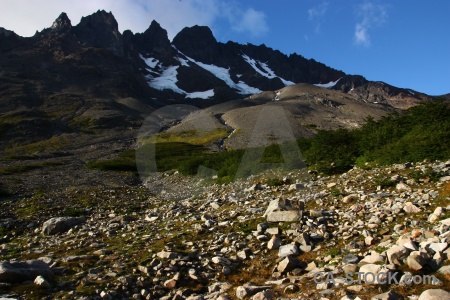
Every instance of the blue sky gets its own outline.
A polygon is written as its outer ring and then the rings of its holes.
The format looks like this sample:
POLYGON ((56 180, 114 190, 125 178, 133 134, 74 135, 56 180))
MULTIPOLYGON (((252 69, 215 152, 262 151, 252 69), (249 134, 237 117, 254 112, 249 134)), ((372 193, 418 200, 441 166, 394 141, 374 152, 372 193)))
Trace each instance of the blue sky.
POLYGON ((217 40, 224 42, 230 40, 242 43, 263 44, 287 54, 297 53, 307 58, 312 58, 329 66, 343 71, 349 74, 358 74, 375 81, 380 80, 399 87, 409 88, 432 95, 450 93, 450 0, 423 1, 417 0, 345 0, 340 1, 304 0, 153 0, 82 0, 78 1, 52 0, 0 0, 0 26, 24 36, 31 36, 36 31, 50 26, 53 21, 62 11, 66 12, 74 25, 78 23, 81 17, 102 9, 112 12, 118 21, 120 31, 130 29, 134 32, 143 32, 155 18, 168 32, 170 39, 185 26, 205 25, 211 28, 217 40))

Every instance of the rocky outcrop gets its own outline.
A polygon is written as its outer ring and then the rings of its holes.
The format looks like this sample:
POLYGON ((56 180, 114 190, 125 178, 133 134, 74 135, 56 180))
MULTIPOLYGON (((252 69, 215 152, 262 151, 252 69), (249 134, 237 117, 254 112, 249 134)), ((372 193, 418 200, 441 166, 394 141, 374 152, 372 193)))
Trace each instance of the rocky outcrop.
POLYGON ((57 217, 49 219, 45 222, 44 223, 42 227, 42 233, 48 235, 52 235, 65 232, 69 230, 73 227, 77 225, 81 224, 85 222, 85 219, 81 218, 69 217, 57 217))
POLYGON ((40 260, 31 260, 22 262, 16 261, 4 261, 0 262, 0 282, 13 283, 20 283, 29 280, 34 280, 37 276, 41 276, 46 279, 52 279, 54 275, 53 271, 50 268, 47 264, 40 260))
POLYGON ((119 56, 123 55, 123 49, 122 36, 118 29, 118 24, 111 12, 107 14, 104 10, 100 10, 95 13, 86 17, 82 17, 80 23, 72 29, 74 33, 81 43, 85 43, 90 46, 106 49, 119 56))

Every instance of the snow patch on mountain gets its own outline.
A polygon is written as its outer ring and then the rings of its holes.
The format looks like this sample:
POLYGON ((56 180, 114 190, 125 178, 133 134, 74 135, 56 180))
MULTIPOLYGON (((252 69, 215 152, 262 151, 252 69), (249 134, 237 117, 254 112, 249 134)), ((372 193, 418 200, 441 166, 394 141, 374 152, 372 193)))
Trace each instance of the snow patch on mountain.
POLYGON ((178 79, 177 78, 177 70, 179 66, 170 66, 168 67, 163 69, 163 71, 161 75, 152 79, 148 82, 151 87, 160 90, 168 89, 172 90, 177 93, 182 94, 186 94, 186 92, 181 89, 177 86, 178 79))
POLYGON ((188 60, 178 57, 176 59, 180 62, 182 66, 190 67, 189 66, 188 60))
POLYGON ((195 92, 186 94, 186 98, 193 98, 208 99, 214 96, 215 95, 214 90, 215 89, 211 89, 206 91, 200 92, 195 92))
POLYGON ((146 58, 141 54, 139 54, 139 56, 146 64, 148 66, 152 69, 153 69, 159 64, 159 60, 151 57, 150 58, 146 58))
POLYGON ((257 72, 263 76, 270 79, 277 78, 279 78, 285 85, 286 86, 295 84, 294 82, 286 80, 276 75, 274 71, 272 69, 271 70, 267 64, 259 61, 254 60, 254 59, 249 57, 248 55, 242 54, 242 58, 257 72))
POLYGON ((208 71, 209 72, 226 83, 230 87, 239 91, 237 92, 244 95, 249 94, 254 94, 263 92, 257 88, 249 86, 244 82, 240 80, 237 84, 232 80, 228 69, 214 65, 204 64, 206 63, 199 62, 189 57, 174 47, 177 51, 181 54, 189 61, 208 71))
POLYGON ((315 84, 314 83, 315 86, 325 88, 330 88, 335 86, 341 78, 337 79, 336 81, 332 81, 328 83, 322 84, 323 83, 315 84))

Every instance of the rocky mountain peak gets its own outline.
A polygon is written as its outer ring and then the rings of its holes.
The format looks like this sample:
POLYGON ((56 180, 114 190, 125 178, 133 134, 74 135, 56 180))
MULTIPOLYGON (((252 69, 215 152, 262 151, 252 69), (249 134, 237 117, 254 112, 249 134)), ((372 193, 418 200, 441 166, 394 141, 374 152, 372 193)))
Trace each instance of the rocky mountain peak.
POLYGON ((82 17, 80 23, 74 27, 74 33, 80 40, 80 41, 95 47, 105 48, 120 56, 123 52, 122 37, 118 29, 118 23, 111 12, 107 13, 105 10, 100 10, 95 13, 86 17, 82 17))
POLYGON ((219 60, 218 43, 213 34, 210 28, 206 26, 199 26, 197 25, 192 27, 187 27, 181 30, 175 37, 172 42, 172 43, 178 50, 191 57, 197 60, 207 63, 212 63, 219 60))
POLYGON ((103 10, 98 10, 98 11, 94 13, 91 15, 84 17, 82 17, 80 23, 76 26, 79 27, 83 27, 92 28, 99 27, 99 29, 106 29, 112 31, 118 32, 118 24, 115 18, 111 12, 107 12, 103 10))
POLYGON ((167 31, 161 27, 159 23, 153 20, 149 27, 144 33, 140 34, 136 34, 135 39, 140 51, 144 53, 148 53, 157 54, 157 56, 163 57, 170 56, 172 51, 171 45, 168 36, 167 31))
POLYGON ((15 36, 16 34, 12 31, 6 29, 2 27, 0 27, 0 37, 4 37, 7 38, 5 37, 15 36))
POLYGON ((51 29, 56 30, 63 30, 70 29, 72 26, 71 22, 66 13, 64 12, 62 12, 59 16, 53 23, 51 27, 51 29))

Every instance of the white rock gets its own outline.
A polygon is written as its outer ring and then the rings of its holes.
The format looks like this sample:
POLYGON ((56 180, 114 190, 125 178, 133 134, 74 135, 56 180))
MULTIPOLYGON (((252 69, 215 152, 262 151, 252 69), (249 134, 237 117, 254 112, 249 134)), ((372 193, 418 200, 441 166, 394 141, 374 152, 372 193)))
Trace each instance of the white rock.
POLYGON ((391 263, 399 265, 403 263, 403 259, 407 258, 408 254, 409 256, 409 250, 405 248, 406 247, 395 245, 386 251, 386 253, 387 257, 390 263, 391 263))
POLYGON ((284 245, 279 248, 279 251, 278 256, 280 257, 284 257, 292 255, 297 255, 299 254, 299 250, 297 246, 294 244, 287 244, 289 245, 284 245))
POLYGON ((420 295, 419 300, 439 300, 450 299, 450 293, 444 290, 440 289, 429 289, 425 291, 420 295))
POLYGON ((232 263, 227 259, 223 257, 215 256, 217 257, 213 257, 211 260, 214 264, 229 265, 232 263))
POLYGON ((445 243, 432 243, 428 245, 428 248, 432 249, 435 252, 441 252, 445 250, 446 248, 447 250, 448 244, 444 242, 445 243))
POLYGON ((271 250, 278 250, 281 245, 281 239, 279 237, 275 236, 274 236, 268 241, 267 246, 267 248, 271 250))
POLYGON ((403 208, 404 211, 409 214, 416 213, 420 212, 422 210, 416 206, 411 202, 406 202, 403 208))
POLYGON ((49 288, 51 287, 51 284, 43 277, 39 275, 39 276, 36 277, 34 281, 34 284, 44 287, 49 288))

